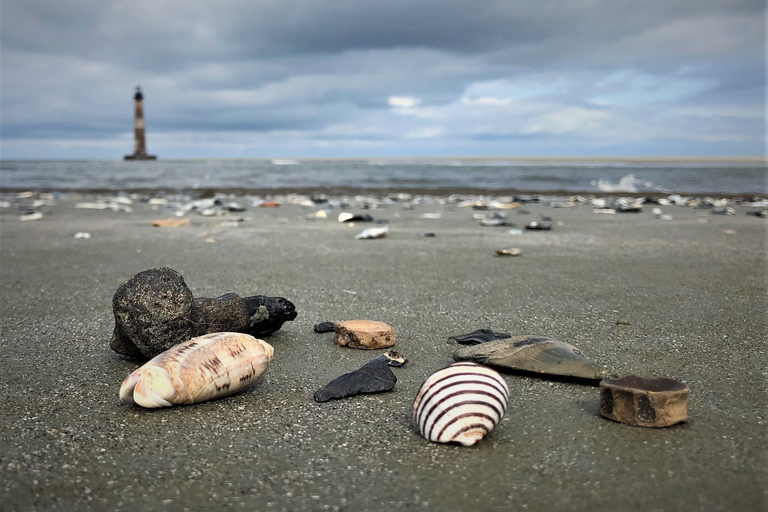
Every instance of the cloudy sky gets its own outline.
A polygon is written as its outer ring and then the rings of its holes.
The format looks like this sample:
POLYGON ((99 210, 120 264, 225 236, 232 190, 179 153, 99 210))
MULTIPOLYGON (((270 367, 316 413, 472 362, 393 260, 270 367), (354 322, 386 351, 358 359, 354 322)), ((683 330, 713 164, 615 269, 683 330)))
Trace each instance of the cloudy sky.
POLYGON ((698 156, 761 155, 765 144, 765 2, 761 0, 377 0, 65 0, 3 0, 0 16, 2 158, 118 158, 132 151, 133 95, 136 84, 144 90, 148 150, 165 158, 233 157, 486 156, 694 155, 698 156))

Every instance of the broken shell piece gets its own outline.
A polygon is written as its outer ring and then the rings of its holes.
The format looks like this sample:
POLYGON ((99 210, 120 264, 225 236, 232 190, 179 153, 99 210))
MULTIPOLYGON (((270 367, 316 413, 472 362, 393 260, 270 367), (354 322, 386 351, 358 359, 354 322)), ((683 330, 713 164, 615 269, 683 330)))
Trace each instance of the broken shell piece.
POLYGON ((373 360, 377 360, 385 362, 388 365, 394 367, 401 367, 405 365, 408 360, 398 352, 394 350, 390 350, 374 358, 373 360))
POLYGON ((470 361, 510 370, 520 370, 544 374, 598 380, 612 376, 606 368, 584 357, 576 347, 562 341, 540 336, 519 336, 510 338, 493 341, 475 346, 465 347, 456 352, 453 357, 455 361, 470 361))
POLYGON ((508 249, 500 249, 496 250, 496 254, 499 256, 510 256, 514 257, 520 255, 522 251, 518 248, 512 248, 508 249))
POLYGON ((264 373, 273 355, 273 347, 264 341, 242 333, 220 332, 191 339, 160 354, 129 375, 121 386, 119 394, 122 402, 135 403, 143 407, 152 408, 195 403, 230 395, 251 385, 264 373))
POLYGON ((469 362, 452 364, 432 374, 422 385, 413 403, 412 414, 422 436, 430 441, 443 443, 456 442, 466 446, 471 446, 480 440, 497 425, 504 415, 506 410, 509 392, 506 382, 495 370, 469 362))
POLYGON ((351 321, 335 322, 335 336, 334 341, 337 345, 360 349, 376 349, 392 347, 395 343, 396 337, 394 329, 386 323, 376 321, 364 320, 349 320, 351 321))
POLYGON ((481 343, 485 343, 496 340, 510 338, 511 336, 506 333, 495 332, 490 329, 480 329, 467 334, 448 337, 458 343, 464 345, 476 345, 481 343))
POLYGON ((608 419, 636 426, 652 427, 661 428, 688 421, 688 402, 690 391, 685 384, 677 380, 669 378, 651 378, 632 375, 617 379, 600 381, 600 414, 608 419))
POLYGON ((87 232, 77 232, 74 236, 75 239, 89 239, 91 238, 91 234, 87 232))
POLYGON ((543 222, 533 221, 528 224, 525 227, 526 230, 551 230, 552 226, 550 222, 543 222))
POLYGON ((187 218, 177 219, 179 218, 169 218, 167 219, 160 219, 153 221, 152 226, 157 227, 178 227, 190 224, 190 220, 187 218))
POLYGON ((336 378, 327 385, 314 393, 314 400, 320 403, 335 399, 344 398, 361 394, 384 392, 392 390, 397 382, 397 378, 385 362, 376 358, 359 369, 336 378))
POLYGON ((380 228, 370 228, 365 230, 359 234, 354 238, 358 239, 377 239, 386 237, 388 233, 388 225, 380 228))
POLYGON ((22 221, 34 221, 43 219, 43 213, 41 212, 33 212, 31 213, 30 213, 19 216, 19 220, 22 221))
POLYGON ((486 227, 509 226, 513 226, 513 224, 509 223, 507 219, 504 215, 494 212, 494 213, 483 217, 480 222, 481 225, 486 227))

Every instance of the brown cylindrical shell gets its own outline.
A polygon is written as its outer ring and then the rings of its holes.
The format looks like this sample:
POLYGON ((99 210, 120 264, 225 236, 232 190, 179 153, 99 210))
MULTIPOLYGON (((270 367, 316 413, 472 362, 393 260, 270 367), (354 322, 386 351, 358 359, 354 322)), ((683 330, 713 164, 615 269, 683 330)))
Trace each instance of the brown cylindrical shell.
POLYGON ((337 322, 334 324, 335 330, 335 335, 334 342, 341 346, 348 346, 352 348, 365 349, 376 349, 392 347, 395 343, 396 337, 394 329, 386 323, 368 320, 349 320, 351 321, 337 322))
POLYGON ((686 385, 678 380, 667 378, 651 378, 632 375, 618 379, 600 381, 600 414, 608 419, 636 426, 653 427, 665 427, 688 421, 688 402, 690 391, 686 385))
POLYGON ((120 389, 120 399, 128 403, 136 403, 144 407, 158 407, 199 402, 232 394, 251 385, 264 373, 273 355, 273 347, 267 343, 244 333, 222 332, 197 337, 171 348, 149 361, 126 378, 120 389))

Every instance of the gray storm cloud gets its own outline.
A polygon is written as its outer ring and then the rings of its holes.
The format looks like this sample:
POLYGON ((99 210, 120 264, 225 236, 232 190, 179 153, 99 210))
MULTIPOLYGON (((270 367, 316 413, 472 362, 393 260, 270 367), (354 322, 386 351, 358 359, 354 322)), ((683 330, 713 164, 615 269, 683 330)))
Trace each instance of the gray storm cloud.
POLYGON ((4 156, 57 155, 57 147, 89 156, 115 155, 130 136, 131 94, 136 83, 144 87, 150 144, 163 145, 165 154, 181 156, 227 156, 230 150, 248 156, 268 156, 270 151, 339 156, 350 154, 434 154, 452 150, 475 154, 504 153, 758 154, 765 141, 762 125, 764 74, 765 6, 763 2, 601 1, 401 1, 379 2, 337 1, 220 1, 78 1, 58 2, 7 0, 2 7, 2 140, 4 156))

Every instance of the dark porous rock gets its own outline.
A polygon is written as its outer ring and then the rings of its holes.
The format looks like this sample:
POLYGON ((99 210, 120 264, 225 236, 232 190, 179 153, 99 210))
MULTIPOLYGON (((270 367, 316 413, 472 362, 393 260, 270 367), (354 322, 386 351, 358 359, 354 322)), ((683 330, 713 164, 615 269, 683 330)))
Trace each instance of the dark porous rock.
POLYGON ((506 333, 497 333, 489 329, 480 329, 467 334, 452 336, 448 338, 454 340, 458 343, 464 345, 475 345, 501 339, 511 338, 511 335, 506 333))
POLYGON ((297 316, 293 304, 281 297, 256 296, 243 299, 235 293, 229 293, 216 298, 194 298, 180 273, 168 268, 155 268, 138 273, 120 286, 113 297, 113 311, 115 319, 115 327, 110 346, 115 352, 131 358, 145 359, 154 357, 174 346, 192 338, 215 332, 244 332, 257 336, 265 336, 279 329, 285 321, 292 320, 297 316))
POLYGON ((250 327, 244 331, 255 337, 270 335, 280 329, 284 322, 294 320, 297 316, 294 305, 288 300, 282 297, 270 297, 259 295, 257 296, 247 297, 243 299, 249 314, 251 316, 250 327))
POLYGON ((327 322, 321 322, 314 325, 314 332, 318 333, 333 332, 335 331, 335 322, 325 321, 327 322))
POLYGON ((390 350, 374 358, 373 360, 383 361, 388 365, 394 367, 402 367, 409 361, 398 352, 394 350, 390 350))
POLYGON ((194 300, 191 320, 194 325, 194 337, 215 332, 244 332, 250 325, 250 316, 242 298, 234 293, 229 293, 216 298, 199 298, 194 300))
POLYGON ((192 293, 179 273, 169 268, 153 268, 139 273, 122 284, 113 297, 113 309, 116 325, 110 345, 113 350, 129 357, 142 357, 151 358, 176 345, 194 337, 191 319, 194 302, 192 293))
POLYGON ((327 385, 314 393, 314 400, 320 403, 361 394, 384 392, 392 390, 397 382, 396 376, 385 362, 376 358, 359 369, 341 376, 333 380, 327 385))

